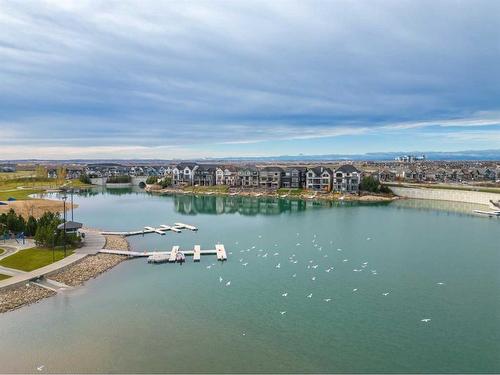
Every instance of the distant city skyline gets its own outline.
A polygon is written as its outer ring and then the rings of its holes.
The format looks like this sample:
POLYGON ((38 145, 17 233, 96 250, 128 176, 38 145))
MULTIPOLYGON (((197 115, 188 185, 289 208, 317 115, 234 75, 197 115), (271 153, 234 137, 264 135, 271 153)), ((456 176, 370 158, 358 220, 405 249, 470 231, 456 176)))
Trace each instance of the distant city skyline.
POLYGON ((269 1, 176 2, 146 1, 140 3, 91 1, 73 2, 48 1, 0 2, 0 159, 152 158, 165 159, 340 154, 350 155, 382 152, 500 150, 500 34, 497 29, 500 1, 386 1, 269 1))

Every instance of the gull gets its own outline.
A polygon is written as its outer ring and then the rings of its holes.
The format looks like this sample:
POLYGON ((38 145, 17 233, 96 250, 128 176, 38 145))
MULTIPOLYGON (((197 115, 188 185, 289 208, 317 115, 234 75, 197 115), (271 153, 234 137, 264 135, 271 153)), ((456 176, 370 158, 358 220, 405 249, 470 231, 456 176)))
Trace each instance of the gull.
POLYGON ((315 275, 314 277, 311 278, 312 281, 315 281, 316 279, 315 275))
POLYGON ((244 250, 240 250, 240 253, 244 252, 244 250))
POLYGON ((348 260, 349 259, 344 259, 343 262, 347 262, 348 260))
POLYGON ((372 239, 369 237, 367 237, 366 240, 369 241, 372 239))
POLYGON ((278 268, 278 270, 281 266, 279 262, 275 267, 276 268, 278 268))
POLYGON ((364 264, 360 266, 363 268, 366 268, 368 266, 364 264))
POLYGON ((295 278, 296 276, 296 274, 293 274, 292 277, 295 278))
POLYGON ((325 298, 324 301, 326 302, 330 302, 331 300, 331 298, 325 298))
POLYGON ((445 283, 441 282, 439 282, 435 284, 439 285, 445 285, 445 283))
POLYGON ((223 279, 222 277, 219 277, 219 281, 220 283, 224 280, 223 279))
POLYGON ((231 285, 231 281, 228 281, 225 285, 226 287, 231 285))
POLYGON ((363 270, 361 269, 353 269, 354 272, 360 272, 363 270))
POLYGON ((247 266, 248 264, 248 262, 246 262, 241 264, 244 266, 247 266))
POLYGON ((287 297, 288 293, 289 292, 284 292, 283 294, 282 292, 282 297, 287 297))
POLYGON ((389 295, 390 292, 386 292, 382 293, 383 296, 385 296, 389 295))
POLYGON ((237 241, 234 243, 237 245, 240 243, 237 241))
POLYGON ((355 288, 351 291, 355 292, 358 291, 358 290, 359 289, 355 288))
POLYGON ((268 254, 269 253, 265 253, 265 254, 261 256, 264 258, 266 258, 268 254))
POLYGON ((315 269, 319 266, 317 265, 313 265, 312 268, 315 269))
POLYGON ((262 238, 262 235, 258 235, 258 238, 262 238))
POLYGON ((39 371, 43 371, 43 370, 45 366, 43 365, 41 365, 37 367, 38 372, 39 371))
POLYGON ((234 253, 230 252, 227 254, 231 255, 234 253))
POLYGON ((205 267, 208 269, 212 268, 211 267, 211 265, 205 267))
POLYGON ((274 244, 275 247, 279 246, 277 245, 279 244, 274 244))
POLYGON ((339 252, 343 250, 341 248, 337 248, 337 252, 338 250, 339 252))
POLYGON ((246 252, 249 252, 250 250, 251 249, 247 249, 246 252))
POLYGON ((280 311, 281 316, 282 315, 285 315, 287 311, 280 311))
POLYGON ((312 294, 313 295, 311 292, 308 296, 307 294, 307 298, 312 298, 312 294))
POLYGON ((251 249, 255 249, 255 246, 252 246, 251 249))
POLYGON ((240 263, 243 262, 243 258, 240 258, 239 261, 240 263))
POLYGON ((297 264, 299 262, 296 260, 292 263, 297 264))
POLYGON ((364 262, 361 264, 366 265, 368 264, 368 262, 364 262))
POLYGON ((279 253, 277 252, 272 255, 275 256, 279 255, 279 253))
POLYGON ((244 332, 241 334, 244 336, 247 334, 244 332))
POLYGON ((331 271, 331 268, 329 268, 324 271, 328 273, 331 271))
POLYGON ((309 265, 307 265, 307 269, 310 269, 312 267, 309 265))
POLYGON ((431 321, 431 319, 429 318, 428 318, 421 319, 421 322, 426 322, 426 323, 431 321))
POLYGON ((309 260, 309 263, 313 263, 313 260, 309 260))
POLYGON ((322 247, 319 247, 320 252, 322 249, 322 247))
POLYGON ((324 258, 327 258, 329 256, 326 254, 325 253, 324 258))
POLYGON ((296 243, 296 246, 301 246, 301 244, 300 243, 296 243))

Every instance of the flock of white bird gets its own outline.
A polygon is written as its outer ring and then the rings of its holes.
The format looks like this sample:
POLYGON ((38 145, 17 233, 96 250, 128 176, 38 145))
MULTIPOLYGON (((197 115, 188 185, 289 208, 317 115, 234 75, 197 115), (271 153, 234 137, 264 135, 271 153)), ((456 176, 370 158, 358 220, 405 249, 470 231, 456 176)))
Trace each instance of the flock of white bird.
MULTIPOLYGON (((256 256, 262 258, 267 258, 270 256, 276 257, 281 254, 276 250, 271 256, 270 252, 263 249, 257 249, 255 245, 248 248, 240 250, 239 253, 248 253, 256 250, 256 256)), ((323 247, 317 242, 315 233, 311 242, 312 247, 319 252, 323 252, 323 247)), ((306 264, 307 269, 315 270, 319 268, 320 265, 316 263, 312 258, 306 264)), ((368 268, 368 261, 360 263, 359 267, 353 269, 352 272, 362 272, 368 268)), ((219 282, 226 287, 231 286, 231 281, 227 279, 224 284, 225 280, 219 275, 219 282)), ((296 264, 299 262, 296 258, 296 254, 293 254, 287 258, 291 264, 296 264)), ((240 258, 239 263, 245 267, 249 264, 244 258, 240 258)), ((333 301, 331 297, 327 296, 321 299, 326 303, 333 301)), ((324 272, 329 273, 335 269, 332 265, 324 270, 324 272)), ((282 268, 281 262, 277 262, 274 268, 278 270, 282 268)), ((428 317, 421 319, 421 322, 428 323, 432 319, 428 317)), ((289 295, 288 291, 281 292, 281 297, 285 298, 289 295)), ((389 291, 385 291, 380 294, 385 297, 389 296, 391 292, 389 291)), ((378 273, 376 269, 371 269, 370 271, 372 275, 377 275, 378 273)), ((313 299, 313 293, 310 293, 304 296, 309 299, 313 299)), ((317 275, 310 276, 310 281, 316 281, 317 275)), ((210 270, 216 264, 213 263, 205 267, 210 270)), ((279 311, 281 316, 283 316, 288 312, 285 310, 279 311)), ((299 247, 303 246, 301 242, 297 242, 295 246, 299 248, 299 247)), ((297 273, 292 273, 291 278, 297 278, 297 273)), ((341 261, 345 263, 349 262, 349 258, 346 258, 341 261)), ((359 288, 353 288, 352 293, 358 292, 359 288)), ((343 248, 336 248, 337 252, 343 252, 343 248)), ((441 286, 446 284, 442 282, 437 282, 436 284, 441 286)), ((328 254, 324 254, 323 257, 328 259, 328 254)), ((367 237, 366 240, 371 241, 372 237, 367 237)), ((333 247, 333 241, 330 241, 330 246, 333 247)), ((300 237, 300 233, 296 233, 297 238, 300 237)), ((258 239, 262 239, 262 235, 258 235, 258 239)), ((235 242, 235 246, 239 244, 239 242, 235 242)), ((278 244, 274 244, 274 247, 278 247, 278 244)), ((230 256, 233 252, 229 252, 230 256)))

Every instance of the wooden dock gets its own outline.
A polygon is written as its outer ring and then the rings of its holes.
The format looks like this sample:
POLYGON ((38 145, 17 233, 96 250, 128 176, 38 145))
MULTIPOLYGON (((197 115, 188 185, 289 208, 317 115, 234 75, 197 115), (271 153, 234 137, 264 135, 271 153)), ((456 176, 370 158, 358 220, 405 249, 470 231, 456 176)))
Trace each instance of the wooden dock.
POLYGON ((195 245, 194 248, 193 261, 195 262, 199 262, 201 258, 201 249, 200 245, 195 245))
MULTIPOLYGON (((99 253, 121 255, 131 257, 147 257, 149 263, 162 263, 167 262, 172 263, 176 262, 177 253, 181 251, 179 246, 173 246, 171 251, 142 251, 144 252, 121 250, 113 250, 103 249, 99 251, 99 253)), ((182 250, 182 253, 186 256, 192 256, 194 262, 200 262, 202 255, 216 255, 217 260, 222 261, 227 261, 227 254, 223 244, 217 244, 214 249, 202 250, 200 245, 195 245, 193 250, 182 250)))
POLYGON ((149 226, 144 226, 143 230, 131 231, 102 231, 101 234, 104 235, 112 235, 129 236, 142 235, 146 234, 155 233, 161 235, 165 235, 167 231, 171 231, 177 233, 181 233, 183 228, 192 231, 196 231, 199 229, 196 227, 188 224, 182 223, 174 223, 173 227, 168 225, 162 224, 157 228, 149 226))
POLYGON ((216 246, 216 250, 217 260, 222 261, 223 261, 227 260, 227 256, 225 248, 223 244, 217 244, 216 246))
POLYGON ((179 246, 174 246, 173 245, 172 250, 169 255, 169 260, 167 261, 171 262, 171 263, 176 261, 176 257, 179 250, 179 246))

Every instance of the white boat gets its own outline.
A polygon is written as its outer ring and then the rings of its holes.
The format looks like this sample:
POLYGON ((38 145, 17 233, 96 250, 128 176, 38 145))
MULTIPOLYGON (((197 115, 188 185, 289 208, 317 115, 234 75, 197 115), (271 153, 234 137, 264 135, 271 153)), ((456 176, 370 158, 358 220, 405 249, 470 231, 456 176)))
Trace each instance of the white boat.
POLYGON ((485 215, 492 217, 499 217, 500 215, 500 210, 490 211, 478 210, 474 210, 475 213, 485 215))

